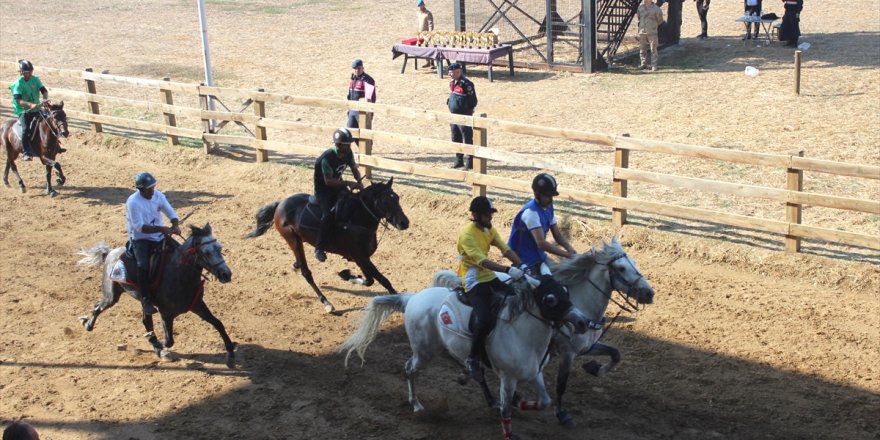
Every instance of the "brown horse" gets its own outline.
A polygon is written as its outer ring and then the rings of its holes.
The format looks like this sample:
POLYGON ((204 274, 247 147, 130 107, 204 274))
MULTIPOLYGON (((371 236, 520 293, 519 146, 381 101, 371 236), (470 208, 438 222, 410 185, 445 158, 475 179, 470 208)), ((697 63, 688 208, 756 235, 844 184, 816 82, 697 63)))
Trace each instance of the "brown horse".
MULTIPOLYGON (((350 210, 344 221, 338 222, 332 236, 324 250, 341 256, 349 261, 354 261, 364 273, 365 280, 352 276, 347 269, 338 274, 344 279, 369 286, 376 280, 391 294, 398 293, 370 260, 378 245, 376 232, 380 223, 384 220, 400 230, 408 229, 409 222, 400 205, 399 196, 392 190, 393 178, 386 183, 374 183, 359 192, 351 194, 349 201, 350 210)), ((263 235, 273 224, 295 254, 294 269, 299 269, 322 303, 327 313, 338 314, 334 307, 322 293, 315 283, 305 258, 303 243, 314 244, 319 228, 321 213, 319 206, 309 202, 310 194, 295 194, 282 201, 276 201, 261 208, 256 215, 257 228, 246 237, 250 238, 263 235)))
MULTIPOLYGON (((56 155, 63 151, 58 140, 69 135, 67 119, 63 107, 63 101, 56 105, 45 101, 37 119, 37 129, 31 131, 30 145, 32 150, 46 168, 46 193, 53 198, 58 193, 52 188, 51 179, 53 167, 57 172, 56 183, 60 186, 64 184, 66 180, 59 162, 55 161, 56 155)), ((15 129, 18 119, 9 119, 0 126, 0 143, 6 152, 6 164, 3 175, 3 183, 9 188, 8 174, 11 169, 18 180, 18 184, 21 192, 26 192, 26 187, 17 169, 15 161, 23 151, 21 140, 15 129)))

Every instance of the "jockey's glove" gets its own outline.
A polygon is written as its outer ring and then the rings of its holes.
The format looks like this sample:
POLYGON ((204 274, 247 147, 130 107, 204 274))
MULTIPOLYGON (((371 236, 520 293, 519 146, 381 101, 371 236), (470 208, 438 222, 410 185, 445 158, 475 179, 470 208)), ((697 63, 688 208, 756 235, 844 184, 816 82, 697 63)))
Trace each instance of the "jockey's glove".
POLYGON ((519 268, 514 266, 510 266, 507 272, 514 280, 519 280, 525 275, 525 271, 523 268, 519 268))

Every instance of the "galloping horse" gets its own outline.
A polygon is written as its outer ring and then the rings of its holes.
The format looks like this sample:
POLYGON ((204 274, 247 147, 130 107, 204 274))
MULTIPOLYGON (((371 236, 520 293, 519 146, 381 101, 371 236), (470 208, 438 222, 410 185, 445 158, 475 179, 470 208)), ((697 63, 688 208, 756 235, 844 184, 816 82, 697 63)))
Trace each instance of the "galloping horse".
MULTIPOLYGON (((59 143, 59 138, 69 136, 67 119, 63 107, 63 101, 56 105, 45 101, 37 123, 37 129, 32 131, 31 147, 35 154, 46 167, 46 193, 53 198, 58 193, 52 188, 51 177, 53 167, 57 172, 56 183, 60 186, 64 184, 66 180, 59 162, 55 161, 56 155, 63 151, 59 143)), ((3 175, 4 186, 10 187, 8 175, 11 168, 18 181, 19 188, 22 193, 26 192, 26 187, 17 169, 15 161, 22 151, 21 141, 14 128, 18 120, 11 119, 4 122, 0 128, 0 141, 6 152, 6 164, 3 175)))
MULTIPOLYGON (((159 342, 154 333, 152 314, 143 313, 143 323, 147 331, 147 337, 159 357, 166 358, 171 355, 167 348, 174 346, 173 329, 173 319, 186 312, 191 311, 213 326, 220 334, 227 352, 226 365, 230 368, 235 368, 234 344, 229 337, 222 322, 211 313, 203 298, 204 282, 202 272, 206 269, 222 283, 231 282, 232 274, 221 253, 222 246, 213 235, 211 227, 208 223, 204 228, 191 226, 191 235, 180 245, 160 256, 159 278, 154 284, 154 305, 159 309, 165 337, 164 346, 159 342)), ((106 243, 99 243, 93 247, 79 252, 84 257, 79 264, 96 267, 103 264, 102 297, 95 305, 90 316, 79 318, 87 331, 92 331, 98 316, 117 302, 124 291, 139 301, 141 297, 136 281, 125 278, 124 273, 137 273, 136 266, 129 264, 134 260, 124 256, 125 247, 111 249, 106 243)))
MULTIPOLYGON (((547 349, 556 328, 565 323, 573 325, 577 332, 587 331, 587 318, 571 303, 567 290, 549 276, 543 276, 539 284, 528 277, 528 282, 514 283, 516 294, 505 299, 500 311, 497 325, 486 341, 486 352, 492 368, 500 378, 500 411, 504 439, 514 438, 510 419, 517 385, 521 381, 536 382, 538 386, 543 386, 542 366, 547 349)), ((377 334, 383 321, 394 311, 405 313, 405 327, 413 353, 404 366, 409 388, 409 401, 417 413, 425 410, 415 393, 415 379, 419 370, 433 357, 447 353, 460 362, 468 356, 471 344, 467 329, 471 308, 461 306, 454 292, 445 287, 430 287, 417 294, 405 294, 373 298, 359 328, 337 351, 347 351, 346 366, 353 351, 363 360, 365 351, 377 334)))
MULTIPOLYGON (((351 195, 351 212, 346 223, 338 222, 331 239, 327 240, 326 252, 339 255, 350 261, 354 261, 363 272, 366 279, 363 284, 369 286, 376 280, 391 294, 397 293, 390 283, 379 271, 370 259, 378 247, 376 232, 381 221, 386 220, 399 230, 408 229, 409 221, 401 208, 398 195, 392 190, 393 178, 386 183, 373 183, 368 187, 351 195)), ((256 229, 246 236, 250 238, 263 235, 273 223, 275 227, 288 244, 295 256, 294 269, 299 269, 324 306, 326 312, 337 314, 335 308, 315 284, 306 260, 303 243, 313 244, 319 229, 321 213, 317 205, 309 203, 310 194, 295 194, 282 201, 277 201, 260 208, 256 215, 256 229)), ((347 270, 339 273, 343 279, 349 280, 353 278, 347 270)))

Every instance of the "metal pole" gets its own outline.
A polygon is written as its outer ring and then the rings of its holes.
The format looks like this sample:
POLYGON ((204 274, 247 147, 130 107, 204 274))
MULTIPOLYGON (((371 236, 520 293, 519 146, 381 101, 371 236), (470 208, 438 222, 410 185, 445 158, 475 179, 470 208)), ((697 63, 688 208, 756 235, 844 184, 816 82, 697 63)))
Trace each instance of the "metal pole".
POLYGON ((596 48, 595 6, 595 0, 582 0, 581 34, 582 38, 581 44, 582 54, 582 64, 584 73, 593 73, 592 66, 595 56, 596 48))
MULTIPOLYGON (((199 16, 199 22, 203 52, 203 56, 206 84, 207 86, 212 87, 214 86, 212 71, 210 53, 207 36, 207 23, 204 5, 204 0, 197 0, 199 16)), ((212 112, 214 109, 214 105, 213 98, 209 96, 208 103, 208 107, 212 112)), ((214 120, 212 119, 210 123, 210 126, 212 133, 214 128, 214 120)))

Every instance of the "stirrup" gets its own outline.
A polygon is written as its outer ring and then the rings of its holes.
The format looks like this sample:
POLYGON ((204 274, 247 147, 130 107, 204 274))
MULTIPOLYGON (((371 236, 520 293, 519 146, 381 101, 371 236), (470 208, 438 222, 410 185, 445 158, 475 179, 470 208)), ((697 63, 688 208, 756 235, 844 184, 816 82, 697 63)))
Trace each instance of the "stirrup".
POLYGON ((480 363, 477 359, 472 358, 468 358, 465 360, 465 364, 464 371, 465 375, 474 380, 479 382, 482 378, 482 371, 480 363))
POLYGON ((326 261, 326 254, 322 249, 316 248, 314 254, 316 260, 322 263, 326 261))

